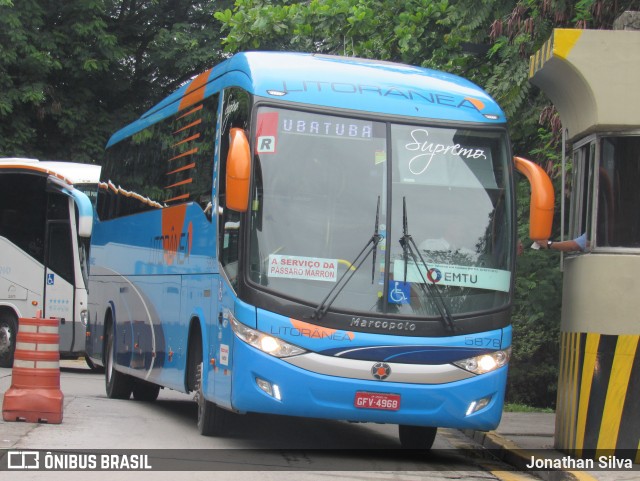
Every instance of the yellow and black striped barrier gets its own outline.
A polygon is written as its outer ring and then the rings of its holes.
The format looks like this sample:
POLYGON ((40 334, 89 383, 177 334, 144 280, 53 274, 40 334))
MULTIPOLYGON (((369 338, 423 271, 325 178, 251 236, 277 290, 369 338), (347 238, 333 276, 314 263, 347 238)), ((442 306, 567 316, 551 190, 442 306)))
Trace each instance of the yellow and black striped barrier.
POLYGON ((578 457, 593 458, 622 451, 636 451, 635 462, 640 462, 640 364, 639 334, 611 335, 593 333, 563 332, 561 338, 561 351, 555 438, 555 447, 578 457))

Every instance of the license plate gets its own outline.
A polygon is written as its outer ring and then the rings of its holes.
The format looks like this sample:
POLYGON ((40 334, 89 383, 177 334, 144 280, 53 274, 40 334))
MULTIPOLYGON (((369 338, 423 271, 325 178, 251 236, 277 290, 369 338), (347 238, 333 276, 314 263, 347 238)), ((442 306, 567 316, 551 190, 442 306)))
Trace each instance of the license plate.
POLYGON ((399 410, 400 406, 400 395, 395 394, 363 392, 356 392, 354 403, 355 408, 395 411, 399 410))

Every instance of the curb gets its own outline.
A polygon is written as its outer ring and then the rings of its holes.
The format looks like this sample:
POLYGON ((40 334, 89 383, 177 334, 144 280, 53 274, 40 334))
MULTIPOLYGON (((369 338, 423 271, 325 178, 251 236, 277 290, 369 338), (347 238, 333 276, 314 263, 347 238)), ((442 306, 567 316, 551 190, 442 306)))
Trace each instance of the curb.
POLYGON ((521 448, 514 442, 500 435, 494 431, 485 432, 472 430, 461 430, 465 435, 489 450, 496 457, 501 461, 512 466, 517 469, 540 478, 546 481, 597 481, 593 477, 583 472, 578 472, 560 469, 539 471, 533 470, 527 466, 530 464, 534 451, 521 448))

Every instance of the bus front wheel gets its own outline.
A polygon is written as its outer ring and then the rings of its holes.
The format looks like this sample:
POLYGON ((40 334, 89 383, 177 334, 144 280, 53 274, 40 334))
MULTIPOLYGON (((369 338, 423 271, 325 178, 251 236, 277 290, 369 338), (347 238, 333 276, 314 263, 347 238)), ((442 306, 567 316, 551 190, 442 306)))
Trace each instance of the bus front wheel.
POLYGON ((197 426, 200 433, 205 436, 218 436, 223 430, 223 423, 224 411, 215 404, 205 399, 202 388, 202 377, 203 365, 201 361, 197 366, 196 371, 196 391, 195 398, 197 405, 197 426))
POLYGON ((434 442, 437 431, 437 427, 414 426, 406 425, 399 425, 399 437, 402 448, 414 450, 430 450, 434 442))

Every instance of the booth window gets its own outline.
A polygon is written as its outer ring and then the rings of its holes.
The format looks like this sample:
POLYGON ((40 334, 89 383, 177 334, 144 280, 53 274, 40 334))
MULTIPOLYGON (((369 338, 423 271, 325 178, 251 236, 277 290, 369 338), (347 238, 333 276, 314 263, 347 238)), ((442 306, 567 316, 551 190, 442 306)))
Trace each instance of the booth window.
POLYGON ((595 165, 595 142, 590 142, 575 149, 573 155, 573 176, 572 205, 570 223, 570 238, 575 238, 586 233, 590 244, 592 219, 593 191, 594 182, 593 181, 595 165))
POLYGON ((611 247, 640 248, 640 217, 637 212, 640 205, 640 190, 637 185, 640 180, 640 136, 613 136, 601 138, 600 147, 600 161, 598 175, 598 197, 596 243, 598 247, 611 247))

